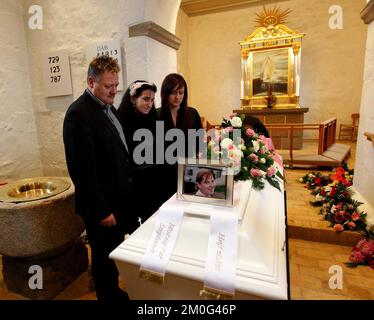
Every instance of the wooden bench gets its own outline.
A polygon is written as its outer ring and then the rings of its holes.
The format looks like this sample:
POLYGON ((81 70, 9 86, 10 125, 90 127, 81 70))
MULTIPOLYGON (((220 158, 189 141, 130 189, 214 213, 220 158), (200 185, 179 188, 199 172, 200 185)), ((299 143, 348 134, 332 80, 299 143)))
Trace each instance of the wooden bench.
POLYGON ((267 129, 276 129, 287 130, 290 141, 290 146, 289 150, 290 152, 289 159, 287 156, 283 159, 285 164, 287 164, 291 167, 294 165, 302 165, 325 166, 334 167, 339 166, 346 161, 350 154, 351 147, 348 145, 335 143, 336 129, 336 118, 332 118, 319 124, 272 124, 266 125, 267 129), (318 154, 296 155, 294 153, 293 144, 294 134, 296 130, 318 130, 318 154))

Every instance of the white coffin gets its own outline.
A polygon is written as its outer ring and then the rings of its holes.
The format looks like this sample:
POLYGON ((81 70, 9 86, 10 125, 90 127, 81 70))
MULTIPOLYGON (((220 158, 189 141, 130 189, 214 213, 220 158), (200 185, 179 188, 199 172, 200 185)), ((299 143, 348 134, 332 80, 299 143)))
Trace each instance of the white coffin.
MULTIPOLYGON (((284 194, 267 183, 262 191, 251 190, 243 217, 239 223, 238 238, 238 255, 235 285, 235 299, 288 299, 287 280, 286 234, 284 194)), ((184 215, 178 238, 168 265, 164 283, 158 284, 145 279, 139 278, 139 268, 158 215, 157 212, 110 254, 110 258, 114 259, 121 275, 125 287, 131 299, 201 299, 200 292, 203 288, 205 261, 207 253, 209 233, 209 216, 184 215)))

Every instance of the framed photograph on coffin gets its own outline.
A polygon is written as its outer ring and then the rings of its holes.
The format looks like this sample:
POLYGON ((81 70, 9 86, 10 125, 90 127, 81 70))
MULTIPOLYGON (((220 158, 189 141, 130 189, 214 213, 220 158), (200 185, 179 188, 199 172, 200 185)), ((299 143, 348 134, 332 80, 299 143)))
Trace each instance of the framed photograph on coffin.
POLYGON ((187 160, 178 163, 178 182, 177 199, 192 202, 214 205, 232 207, 233 205, 233 176, 230 172, 230 168, 225 163, 214 163, 208 160, 200 161, 196 159, 187 160))

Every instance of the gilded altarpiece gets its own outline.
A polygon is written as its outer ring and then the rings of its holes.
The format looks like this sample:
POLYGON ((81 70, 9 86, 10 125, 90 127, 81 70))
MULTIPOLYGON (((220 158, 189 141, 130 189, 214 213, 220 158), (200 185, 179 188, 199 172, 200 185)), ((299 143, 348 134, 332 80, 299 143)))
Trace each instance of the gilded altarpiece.
POLYGON ((240 42, 242 58, 241 101, 241 105, 242 109, 256 109, 271 108, 278 109, 299 108, 300 86, 300 70, 301 44, 304 34, 299 33, 289 28, 280 22, 284 21, 290 11, 280 12, 278 7, 278 12, 264 10, 263 15, 258 15, 259 19, 257 20, 262 26, 258 28, 249 36, 240 42))

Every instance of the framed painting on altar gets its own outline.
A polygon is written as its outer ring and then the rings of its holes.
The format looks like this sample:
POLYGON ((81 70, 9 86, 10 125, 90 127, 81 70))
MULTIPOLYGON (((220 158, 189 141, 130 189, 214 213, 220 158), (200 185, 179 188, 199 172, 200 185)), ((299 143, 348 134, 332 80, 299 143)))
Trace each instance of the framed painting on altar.
POLYGON ((220 163, 213 163, 206 160, 204 161, 193 159, 189 162, 187 158, 183 163, 178 162, 178 184, 177 199, 186 201, 195 202, 213 205, 229 206, 233 206, 233 175, 230 169, 226 164, 220 163))
POLYGON ((271 85, 273 95, 277 96, 282 95, 288 95, 289 85, 289 56, 290 58, 289 49, 285 48, 253 52, 253 70, 252 83, 253 97, 263 96, 267 96, 271 85))

